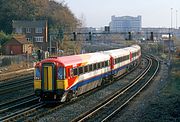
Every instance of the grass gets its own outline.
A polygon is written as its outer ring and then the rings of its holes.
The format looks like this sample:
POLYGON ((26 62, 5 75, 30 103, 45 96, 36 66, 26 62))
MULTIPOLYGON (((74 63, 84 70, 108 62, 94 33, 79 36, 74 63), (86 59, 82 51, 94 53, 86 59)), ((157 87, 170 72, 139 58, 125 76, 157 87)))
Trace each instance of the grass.
POLYGON ((168 94, 172 95, 175 94, 180 95, 180 59, 175 59, 173 62, 172 70, 171 71, 169 81, 170 81, 168 85, 164 88, 162 92, 168 94))
POLYGON ((145 112, 141 119, 141 120, 145 121, 162 122, 168 122, 180 121, 180 59, 175 59, 173 63, 172 69, 170 73, 170 77, 167 79, 168 81, 166 85, 160 92, 155 100, 150 102, 149 106, 147 107, 145 112))

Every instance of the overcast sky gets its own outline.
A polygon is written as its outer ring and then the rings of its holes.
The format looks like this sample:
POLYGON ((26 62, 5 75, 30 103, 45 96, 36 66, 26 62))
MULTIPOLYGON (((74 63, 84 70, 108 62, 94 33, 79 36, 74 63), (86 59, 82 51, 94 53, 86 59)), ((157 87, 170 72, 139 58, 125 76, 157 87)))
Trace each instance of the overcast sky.
MULTIPOLYGON (((171 8, 173 8, 172 11, 173 20, 172 23, 173 27, 176 27, 177 24, 179 28, 180 22, 180 0, 64 0, 67 5, 75 15, 77 18, 85 20, 84 21, 86 26, 91 27, 102 27, 109 24, 112 15, 119 16, 136 16, 141 15, 142 17, 142 26, 145 27, 170 27, 171 25, 171 8), (179 21, 176 21, 176 14, 177 16, 177 20, 179 21)), ((58 1, 63 1, 61 0, 55 0, 58 1)))

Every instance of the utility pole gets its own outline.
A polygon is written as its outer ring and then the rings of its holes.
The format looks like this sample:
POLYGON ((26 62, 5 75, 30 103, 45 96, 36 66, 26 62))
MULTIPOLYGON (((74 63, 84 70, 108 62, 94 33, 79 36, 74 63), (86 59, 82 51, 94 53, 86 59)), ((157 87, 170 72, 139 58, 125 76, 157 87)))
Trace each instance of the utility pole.
POLYGON ((172 32, 172 28, 173 24, 172 26, 173 22, 173 8, 171 8, 171 34, 172 32))
POLYGON ((178 15, 177 17, 178 13, 178 10, 176 10, 176 29, 178 29, 177 23, 178 25, 177 21, 178 23, 178 15))
POLYGON ((49 51, 50 56, 51 54, 52 50, 51 52, 52 43, 51 45, 52 38, 52 35, 50 35, 49 48, 50 46, 49 51))

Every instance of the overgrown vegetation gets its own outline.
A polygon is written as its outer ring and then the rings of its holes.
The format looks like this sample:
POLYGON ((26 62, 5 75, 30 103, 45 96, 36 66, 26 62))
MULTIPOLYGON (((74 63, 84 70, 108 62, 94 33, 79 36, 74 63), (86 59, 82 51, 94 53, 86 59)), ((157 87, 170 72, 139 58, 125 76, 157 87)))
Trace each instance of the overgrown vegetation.
POLYGON ((4 43, 12 38, 12 36, 8 34, 5 34, 2 30, 0 33, 0 55, 2 52, 2 46, 4 43))
POLYGON ((179 58, 175 58, 172 65, 172 72, 171 70, 170 76, 171 76, 169 80, 170 80, 169 86, 168 84, 167 86, 164 90, 165 93, 170 94, 179 95, 180 97, 180 81, 179 83, 180 79, 180 59, 179 58))

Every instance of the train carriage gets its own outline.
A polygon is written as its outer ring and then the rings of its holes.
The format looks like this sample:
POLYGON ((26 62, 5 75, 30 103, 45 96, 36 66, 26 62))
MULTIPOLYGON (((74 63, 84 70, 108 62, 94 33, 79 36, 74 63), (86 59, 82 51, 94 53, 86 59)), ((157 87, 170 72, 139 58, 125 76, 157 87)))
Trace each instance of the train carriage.
POLYGON ((100 53, 90 53, 88 54, 84 54, 71 56, 57 57, 46 59, 37 64, 35 68, 35 75, 34 88, 37 95, 41 97, 43 101, 52 99, 64 101, 73 95, 79 95, 98 86, 100 86, 103 78, 109 76, 110 71, 111 71, 109 63, 110 57, 111 56, 100 53))
POLYGON ((126 72, 126 69, 128 65, 130 62, 130 52, 128 51, 126 51, 122 49, 117 49, 113 50, 105 51, 104 53, 109 55, 111 56, 111 60, 112 68, 111 67, 113 77, 118 76, 126 72))

